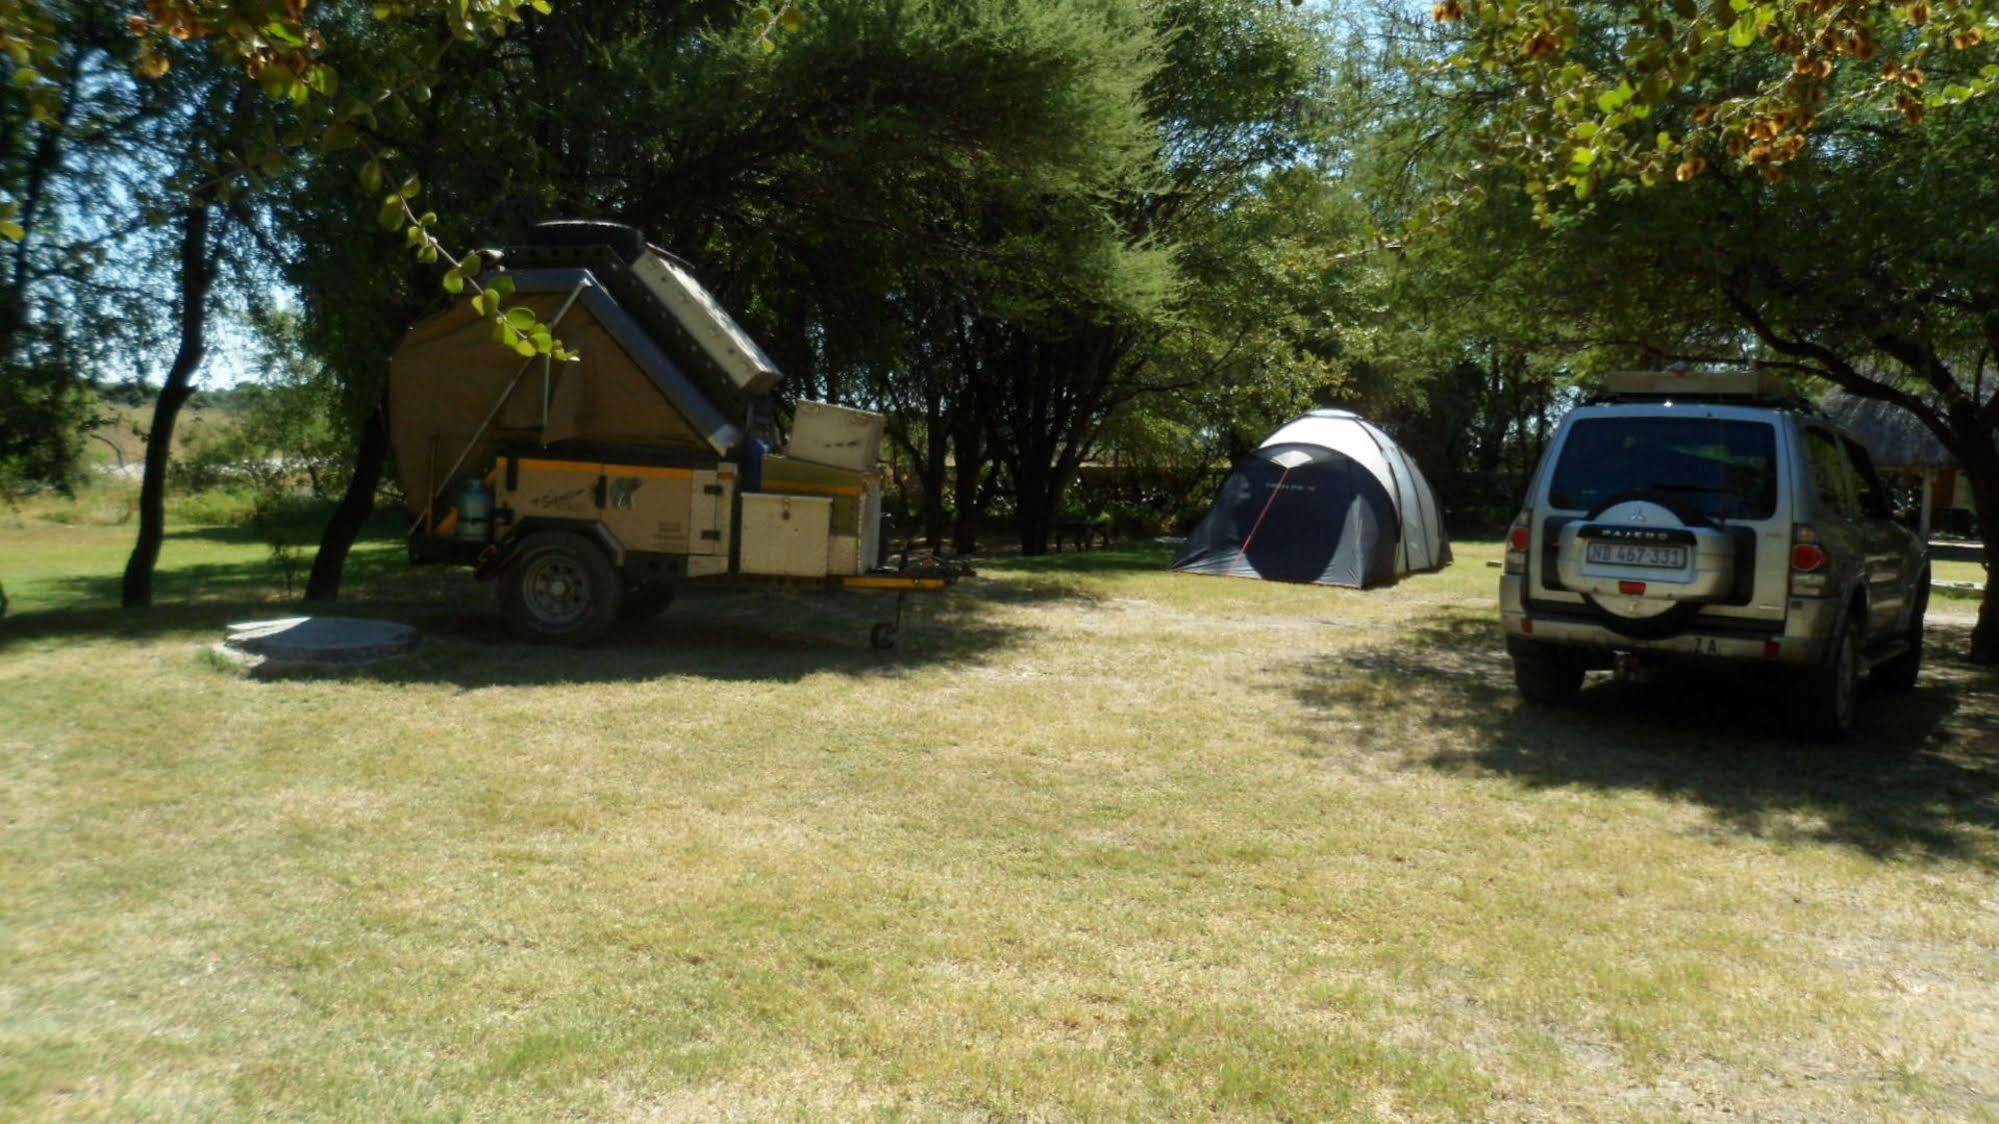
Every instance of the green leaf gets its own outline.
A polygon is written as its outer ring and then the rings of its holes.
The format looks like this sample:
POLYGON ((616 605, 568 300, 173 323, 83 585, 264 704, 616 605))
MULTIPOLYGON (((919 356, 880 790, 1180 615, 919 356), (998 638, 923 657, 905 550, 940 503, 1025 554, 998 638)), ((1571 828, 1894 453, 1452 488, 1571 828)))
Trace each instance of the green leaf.
POLYGON ((1597 106, 1601 112, 1608 114, 1623 106, 1632 99, 1636 91, 1629 82, 1625 81, 1614 89, 1603 92, 1597 97, 1597 106))
POLYGON ((524 357, 532 357, 537 354, 536 347, 533 341, 525 338, 517 338, 513 344, 515 352, 524 357))
POLYGON ((509 326, 521 331, 525 331, 537 324, 537 318, 531 309, 517 306, 508 310, 505 318, 509 326))
POLYGON ((802 30, 805 25, 805 14, 795 3, 786 7, 779 19, 779 24, 785 31, 794 32, 802 30))
POLYGON ((1738 19, 1731 29, 1729 35, 1729 41, 1732 46, 1739 48, 1747 47, 1754 42, 1756 35, 1756 29, 1752 20, 1748 18, 1738 19))
MULTIPOLYGON (((341 122, 330 125, 321 137, 320 150, 327 153, 341 151, 353 147, 359 140, 358 130, 350 124, 341 122)), ((375 186, 367 189, 373 191, 375 186)))
POLYGON ((337 93, 339 86, 338 74, 334 67, 320 62, 307 71, 304 80, 313 92, 325 97, 332 97, 337 93))
POLYGON ((762 5, 758 5, 749 11, 747 18, 750 22, 760 28, 768 25, 774 17, 770 8, 762 5))
POLYGON ((1571 157, 1572 167, 1578 170, 1589 168, 1597 161, 1599 154, 1594 148, 1583 147, 1574 150, 1571 157))
POLYGON ((360 178, 365 190, 371 193, 380 190, 383 177, 383 170, 379 161, 372 158, 364 162, 360 170, 360 178))
POLYGON ((459 269, 455 268, 446 272, 442 280, 443 287, 447 292, 455 295, 463 291, 465 284, 465 276, 459 269))
POLYGON ((25 238, 25 229, 18 223, 11 220, 0 220, 0 237, 10 241, 19 242, 25 238))
POLYGON ((475 251, 468 254, 457 263, 457 270, 466 277, 475 277, 483 270, 483 259, 480 254, 475 251))

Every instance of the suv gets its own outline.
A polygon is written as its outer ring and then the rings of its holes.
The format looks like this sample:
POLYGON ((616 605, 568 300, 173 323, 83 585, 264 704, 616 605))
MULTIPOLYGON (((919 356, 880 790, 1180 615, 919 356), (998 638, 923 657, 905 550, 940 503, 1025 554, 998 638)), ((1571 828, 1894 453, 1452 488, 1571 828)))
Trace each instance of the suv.
POLYGON ((1923 542, 1896 519, 1864 445, 1762 371, 1724 375, 1630 373, 1611 377, 1611 395, 1566 415, 1530 484, 1524 508, 1509 531, 1501 589, 1502 613, 1518 688, 1532 702, 1559 703, 1575 697, 1587 669, 1681 663, 1772 669, 1792 720, 1816 736, 1837 740, 1853 729, 1860 673, 1884 688, 1911 689, 1919 673, 1930 578, 1923 542))

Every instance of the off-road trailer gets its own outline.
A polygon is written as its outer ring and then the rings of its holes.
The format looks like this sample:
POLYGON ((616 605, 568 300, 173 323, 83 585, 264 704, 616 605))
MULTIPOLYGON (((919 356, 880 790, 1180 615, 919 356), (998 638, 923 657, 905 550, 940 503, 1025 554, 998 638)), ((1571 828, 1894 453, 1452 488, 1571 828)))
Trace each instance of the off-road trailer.
POLYGON ((414 325, 391 360, 389 413, 397 468, 410 508, 409 554, 415 563, 471 564, 477 577, 496 581, 503 615, 519 635, 536 640, 588 644, 623 618, 663 612, 679 584, 803 586, 896 592, 896 617, 873 626, 870 643, 881 650, 895 645, 906 595, 944 589, 965 571, 947 559, 883 565, 880 442, 883 418, 875 413, 808 401, 796 402, 788 445, 772 452, 773 392, 780 377, 772 361, 679 261, 627 226, 560 221, 536 227, 527 241, 490 257, 515 286, 516 302, 532 309, 581 358, 561 364, 541 355, 523 360, 492 340, 489 320, 463 301, 414 325))

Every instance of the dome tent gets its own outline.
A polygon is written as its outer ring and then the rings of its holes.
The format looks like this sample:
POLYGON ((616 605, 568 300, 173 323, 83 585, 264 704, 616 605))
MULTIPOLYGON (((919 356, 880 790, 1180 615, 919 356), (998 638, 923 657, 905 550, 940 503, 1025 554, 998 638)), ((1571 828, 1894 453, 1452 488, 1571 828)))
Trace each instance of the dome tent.
POLYGON ((1356 414, 1342 410, 1316 410, 1282 427, 1235 467, 1207 515, 1194 530, 1172 568, 1178 571, 1365 588, 1395 581, 1406 574, 1440 569, 1452 560, 1435 495, 1415 464, 1388 435, 1356 414))

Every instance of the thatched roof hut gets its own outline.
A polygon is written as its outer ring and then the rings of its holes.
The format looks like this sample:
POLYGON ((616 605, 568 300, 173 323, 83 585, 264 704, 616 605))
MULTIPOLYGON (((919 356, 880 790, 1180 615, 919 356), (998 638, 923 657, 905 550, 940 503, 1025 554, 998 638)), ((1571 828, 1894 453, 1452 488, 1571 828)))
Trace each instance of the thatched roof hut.
POLYGON ((1820 402, 1821 409, 1835 421, 1857 435, 1867 447, 1877 466, 1884 469, 1953 468, 1958 462, 1928 426, 1907 410, 1892 402, 1865 398, 1837 390, 1820 402))

